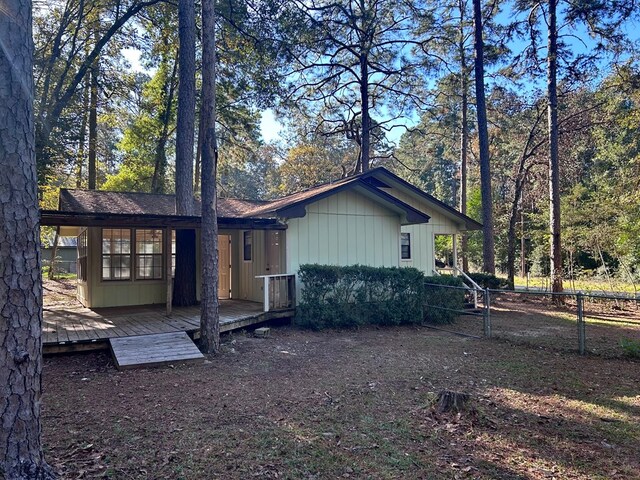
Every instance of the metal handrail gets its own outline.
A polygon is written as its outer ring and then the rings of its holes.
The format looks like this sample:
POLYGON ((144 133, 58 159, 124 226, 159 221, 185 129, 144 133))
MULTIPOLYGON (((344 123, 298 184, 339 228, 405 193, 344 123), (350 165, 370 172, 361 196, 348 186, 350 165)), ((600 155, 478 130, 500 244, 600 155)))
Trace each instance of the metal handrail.
POLYGON ((473 288, 469 287, 469 290, 473 291, 474 301, 474 308, 477 309, 478 307, 478 292, 483 290, 474 280, 461 269, 454 265, 453 267, 454 271, 458 272, 465 280, 471 284, 473 288))

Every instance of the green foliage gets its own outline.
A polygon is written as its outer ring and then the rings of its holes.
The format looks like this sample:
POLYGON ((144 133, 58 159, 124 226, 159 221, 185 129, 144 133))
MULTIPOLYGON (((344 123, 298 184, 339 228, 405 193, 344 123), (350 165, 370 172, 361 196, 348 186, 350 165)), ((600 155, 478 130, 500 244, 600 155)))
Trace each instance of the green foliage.
POLYGON ((302 327, 315 329, 355 327, 366 324, 387 325, 414 324, 422 322, 423 273, 413 268, 354 266, 301 265, 299 272, 299 278, 303 286, 301 301, 296 310, 296 323, 302 327))
POLYGON ((439 324, 452 324, 460 314, 454 310, 462 310, 464 306, 464 299, 465 293, 464 289, 455 287, 463 287, 463 283, 460 278, 447 275, 424 277, 424 308, 425 320, 430 323, 439 324))
POLYGON ((508 288, 508 283, 505 279, 492 274, 484 273, 469 273, 468 276, 475 282, 480 286, 485 289, 501 289, 508 288))
POLYGON ((623 350, 625 355, 632 358, 640 358, 640 341, 632 339, 625 338, 620 341, 620 345, 623 350))

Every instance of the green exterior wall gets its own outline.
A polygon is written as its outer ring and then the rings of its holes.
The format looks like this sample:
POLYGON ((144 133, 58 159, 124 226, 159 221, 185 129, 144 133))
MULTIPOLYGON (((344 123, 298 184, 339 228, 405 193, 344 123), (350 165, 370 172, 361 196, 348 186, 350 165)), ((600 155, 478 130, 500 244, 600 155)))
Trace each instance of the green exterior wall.
POLYGON ((401 266, 412 267, 418 268, 428 275, 432 275, 432 272, 435 267, 435 255, 434 250, 435 246, 434 237, 437 234, 443 234, 452 235, 459 234, 462 226, 450 218, 435 209, 423 199, 394 188, 383 190, 419 210, 425 213, 431 217, 428 223, 424 224, 402 226, 401 231, 410 233, 411 243, 411 260, 401 260, 401 266))
POLYGON ((305 217, 287 220, 287 252, 286 273, 296 273, 302 264, 352 265, 357 264, 375 266, 399 266, 400 218, 398 214, 379 205, 359 193, 347 190, 307 205, 305 217))

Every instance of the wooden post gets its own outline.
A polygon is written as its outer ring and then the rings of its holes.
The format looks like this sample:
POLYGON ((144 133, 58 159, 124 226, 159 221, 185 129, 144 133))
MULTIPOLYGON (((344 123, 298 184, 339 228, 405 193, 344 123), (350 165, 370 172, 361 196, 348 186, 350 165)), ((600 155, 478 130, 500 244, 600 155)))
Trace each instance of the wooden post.
POLYGON ((164 248, 165 266, 166 288, 166 315, 170 316, 172 312, 172 231, 171 227, 166 227, 164 233, 164 248))
POLYGON ((264 293, 264 303, 263 308, 264 312, 268 312, 269 310, 269 278, 268 276, 264 276, 264 287, 263 285, 264 293))
POLYGON ((483 314, 484 320, 484 334, 487 338, 491 338, 492 335, 491 326, 490 308, 491 308, 490 292, 488 288, 484 290, 485 300, 484 316, 483 314))
POLYGON ((579 352, 583 356, 585 353, 585 331, 584 310, 583 306, 584 302, 584 297, 582 292, 578 292, 576 296, 577 304, 577 320, 579 352))
POLYGON ((453 234, 452 237, 453 260, 453 265, 454 267, 458 267, 457 248, 457 234, 453 234))

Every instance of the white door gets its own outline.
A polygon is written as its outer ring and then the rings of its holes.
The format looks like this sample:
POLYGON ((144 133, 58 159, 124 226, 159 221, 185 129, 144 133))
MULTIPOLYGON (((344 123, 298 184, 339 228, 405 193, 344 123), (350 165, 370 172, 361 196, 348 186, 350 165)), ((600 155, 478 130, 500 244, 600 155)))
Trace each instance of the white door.
POLYGON ((219 280, 218 297, 221 299, 230 299, 231 281, 231 239, 230 235, 218 235, 218 250, 219 256, 218 260, 219 264, 219 280))

